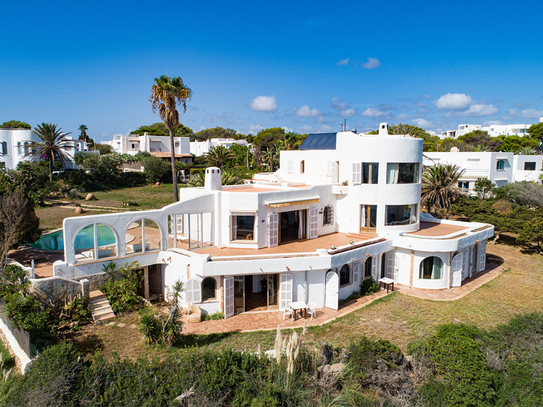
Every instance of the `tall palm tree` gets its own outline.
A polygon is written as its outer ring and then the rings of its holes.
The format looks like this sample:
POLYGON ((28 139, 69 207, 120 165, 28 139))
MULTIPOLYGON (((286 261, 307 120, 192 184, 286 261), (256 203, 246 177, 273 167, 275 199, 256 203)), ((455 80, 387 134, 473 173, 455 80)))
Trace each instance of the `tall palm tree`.
POLYGON ((445 209, 448 214, 451 203, 454 199, 463 194, 462 189, 458 187, 458 181, 465 171, 458 166, 449 164, 438 164, 438 165, 426 167, 422 177, 422 196, 421 201, 425 203, 430 202, 435 209, 445 209))
POLYGON ((174 137, 174 129, 179 123, 179 113, 176 108, 179 104, 183 109, 183 113, 186 112, 186 102, 191 97, 192 93, 191 89, 185 86, 181 77, 175 77, 171 78, 167 75, 162 75, 161 77, 155 78, 149 98, 152 108, 154 114, 158 112, 163 122, 169 133, 170 140, 171 160, 172 174, 174 194, 174 200, 176 203, 179 199, 179 192, 177 186, 177 172, 175 162, 174 137))
POLYGON ((24 156, 33 160, 35 159, 39 160, 43 158, 47 159, 49 162, 49 176, 51 182, 52 180, 54 160, 57 160, 65 164, 72 159, 72 155, 68 151, 73 150, 74 147, 71 141, 66 138, 66 136, 72 133, 63 133, 61 128, 57 128, 57 124, 43 123, 32 130, 43 141, 39 142, 31 142, 30 149, 24 156))
POLYGON ((86 132, 88 129, 89 128, 85 125, 84 124, 80 125, 78 129, 79 129, 81 133, 80 134, 79 139, 81 140, 88 141, 88 137, 86 132))
POLYGON ((208 151, 206 155, 207 162, 211 166, 215 166, 221 168, 228 162, 236 158, 235 154, 224 146, 217 146, 208 151))

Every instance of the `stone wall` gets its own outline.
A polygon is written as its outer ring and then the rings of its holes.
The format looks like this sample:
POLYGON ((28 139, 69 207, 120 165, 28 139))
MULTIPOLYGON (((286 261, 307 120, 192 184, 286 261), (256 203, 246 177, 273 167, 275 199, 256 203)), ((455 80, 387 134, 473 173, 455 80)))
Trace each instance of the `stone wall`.
POLYGON ((49 278, 31 279, 31 289, 40 302, 54 306, 62 302, 66 299, 70 300, 84 295, 88 297, 89 293, 89 284, 82 281, 77 281, 56 277, 47 277, 49 278))

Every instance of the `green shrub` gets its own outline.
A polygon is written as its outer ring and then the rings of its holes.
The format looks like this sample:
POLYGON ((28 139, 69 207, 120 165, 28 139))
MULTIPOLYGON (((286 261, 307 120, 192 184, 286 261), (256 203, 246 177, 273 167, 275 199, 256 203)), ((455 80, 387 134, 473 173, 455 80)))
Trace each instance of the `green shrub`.
POLYGON ((216 312, 212 314, 207 314, 207 313, 203 315, 203 319, 204 321, 213 320, 219 320, 224 319, 224 312, 216 312))
POLYGON ((99 289, 106 295, 113 310, 116 314, 133 310, 138 308, 143 304, 143 300, 137 293, 137 288, 140 283, 141 278, 141 274, 136 271, 138 265, 137 260, 131 264, 125 263, 125 267, 120 267, 117 272, 120 276, 120 279, 116 280, 113 277, 115 265, 112 261, 104 266, 104 271, 111 276, 99 289))
POLYGON ((362 281, 360 285, 360 292, 361 296, 367 296, 372 294, 378 291, 379 287, 376 283, 374 279, 371 277, 362 281))

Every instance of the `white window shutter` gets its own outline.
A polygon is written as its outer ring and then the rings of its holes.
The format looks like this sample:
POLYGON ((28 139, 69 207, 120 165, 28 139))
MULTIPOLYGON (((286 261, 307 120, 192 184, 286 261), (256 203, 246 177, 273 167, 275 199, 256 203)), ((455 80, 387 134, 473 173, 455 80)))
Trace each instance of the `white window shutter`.
POLYGON ((353 264, 353 284, 359 284, 360 282, 360 276, 361 270, 360 263, 357 262, 353 264))
POLYGON ((352 181, 353 185, 357 185, 361 183, 361 163, 353 163, 353 168, 352 181))
POLYGON ((280 310, 284 310, 291 306, 292 299, 292 284, 293 286, 292 278, 292 274, 280 274, 280 310))
POLYGON ((457 287, 461 286, 462 276, 463 257, 463 253, 459 253, 453 257, 451 264, 451 284, 453 287, 457 287))
POLYGON ((277 213, 273 213, 269 215, 268 230, 268 247, 274 247, 278 246, 278 234, 279 220, 279 216, 277 213))
POLYGON ((313 239, 318 237, 318 208, 310 208, 309 213, 309 229, 310 227, 309 239, 313 239))
POLYGON ((478 271, 482 271, 485 269, 486 265, 486 240, 480 243, 479 256, 479 266, 478 271))
POLYGON ((224 277, 224 284, 225 306, 225 319, 234 316, 234 277, 224 277))
POLYGON ((379 277, 377 273, 377 256, 373 256, 372 259, 372 275, 376 282, 377 281, 379 280, 379 277))
POLYGON ((386 257, 387 259, 387 268, 386 277, 392 279, 394 279, 394 264, 395 258, 394 253, 387 253, 386 257))
POLYGON ((399 259, 397 254, 391 254, 394 258, 394 267, 393 278, 395 283, 398 283, 399 275, 399 259))
POLYGON ((189 279, 186 284, 186 289, 185 293, 186 303, 189 304, 201 303, 201 285, 199 281, 195 279, 189 279))

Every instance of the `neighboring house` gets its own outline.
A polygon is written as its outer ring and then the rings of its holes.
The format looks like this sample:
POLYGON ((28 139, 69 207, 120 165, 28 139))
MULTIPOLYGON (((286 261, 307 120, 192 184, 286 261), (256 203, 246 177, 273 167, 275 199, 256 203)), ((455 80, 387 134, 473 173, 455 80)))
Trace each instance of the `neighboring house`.
POLYGON ((225 148, 229 148, 233 145, 236 144, 244 146, 248 146, 249 144, 246 139, 240 140, 220 138, 212 138, 202 142, 196 141, 190 142, 190 153, 197 157, 202 156, 206 154, 213 148, 220 146, 224 146, 225 148))
POLYGON ((489 179, 499 187, 511 182, 526 181, 540 182, 539 177, 541 173, 543 161, 543 156, 539 155, 516 155, 512 153, 492 152, 462 152, 455 151, 451 152, 425 152, 424 155, 423 165, 450 164, 456 165, 466 170, 459 181, 459 187, 472 194, 475 194, 474 190, 476 179, 483 178, 489 179))
POLYGON ((315 302, 317 306, 338 309, 339 301, 357 290, 364 279, 372 277, 376 280, 386 277, 401 285, 430 289, 445 289, 460 286, 463 280, 486 269, 486 240, 494 235, 494 227, 488 224, 438 220, 420 212, 423 140, 408 136, 388 135, 388 126, 381 123, 379 135, 356 134, 349 132, 309 135, 298 151, 281 151, 279 172, 258 174, 244 185, 222 187, 220 168, 207 168, 204 188, 183 188, 180 201, 157 210, 85 216, 64 219, 64 260, 55 262, 54 275, 67 278, 82 278, 102 272, 103 265, 111 260, 120 265, 137 260, 143 269, 145 297, 166 297, 173 283, 179 279, 185 283, 184 304, 198 304, 207 314, 222 310, 227 318, 239 312, 286 309, 292 301, 315 302), (75 248, 74 244, 81 233, 91 237, 88 244, 75 248), (113 237, 110 241, 100 241, 104 229, 113 237))
MULTIPOLYGON (((32 142, 42 142, 36 133, 28 129, 0 129, 0 165, 7 169, 15 169, 20 162, 30 160, 25 155, 30 151, 32 142)), ((66 135, 65 139, 70 141, 74 148, 66 151, 71 158, 64 169, 72 169, 77 167, 74 162, 73 157, 76 152, 84 152, 89 151, 88 147, 84 140, 75 139, 66 135)))
MULTIPOLYGON (((486 126, 471 124, 459 124, 457 130, 448 130, 441 133, 441 138, 456 138, 476 130, 486 131, 491 137, 495 137, 503 135, 506 136, 524 136, 528 134, 528 130, 531 125, 529 124, 511 124, 505 125, 497 124, 486 126)), ((543 117, 539 119, 543 123, 543 117)))
MULTIPOLYGON (((171 162, 170 138, 166 136, 149 135, 147 132, 142 135, 114 135, 112 141, 106 141, 101 143, 111 145, 113 151, 123 154, 135 155, 139 152, 147 152, 166 161, 171 162)), ((191 163, 193 158, 190 152, 190 138, 186 137, 174 137, 175 160, 187 164, 191 163)))

